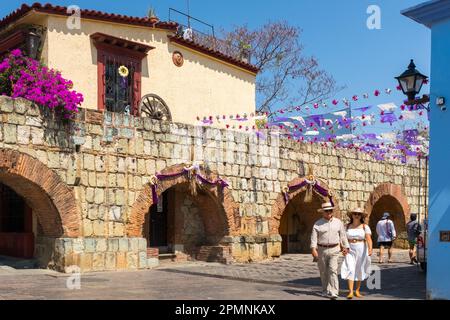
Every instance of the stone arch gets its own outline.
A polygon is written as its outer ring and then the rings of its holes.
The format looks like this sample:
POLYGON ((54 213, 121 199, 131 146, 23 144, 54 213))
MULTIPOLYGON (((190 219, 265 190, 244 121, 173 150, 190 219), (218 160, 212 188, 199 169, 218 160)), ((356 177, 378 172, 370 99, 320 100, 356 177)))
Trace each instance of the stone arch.
POLYGON ((406 238, 406 223, 410 214, 410 207, 406 195, 404 194, 402 186, 389 183, 385 183, 378 186, 371 194, 365 205, 365 211, 367 212, 369 225, 372 229, 373 239, 376 245, 376 231, 375 233, 376 224, 381 218, 382 214, 386 211, 390 213, 398 234, 399 240, 395 242, 397 247, 407 247, 406 238))
MULTIPOLYGON (((287 206, 284 196, 281 192, 272 206, 272 214, 269 220, 269 228, 270 234, 277 235, 280 225, 280 221, 287 206)), ((333 200, 335 207, 335 216, 339 218, 341 217, 341 212, 336 197, 336 193, 331 190, 326 183, 320 180, 320 185, 327 190, 331 191, 333 195, 333 200)), ((305 192, 306 186, 289 194, 289 198, 292 199, 296 197, 305 192)), ((289 186, 297 185, 303 182, 306 179, 298 177, 292 180, 288 185, 289 186)), ((328 202, 329 199, 318 194, 316 195, 321 198, 323 202, 328 202)))
POLYGON ((72 238, 81 236, 80 232, 81 218, 78 211, 76 201, 73 192, 60 178, 57 174, 38 160, 26 154, 10 149, 0 149, 0 182, 11 188, 27 202, 28 206, 32 208, 37 217, 42 232, 42 236, 53 238, 62 237, 68 237, 72 238))
MULTIPOLYGON (((224 221, 225 227, 224 234, 230 236, 235 236, 239 234, 240 226, 239 206, 234 200, 229 188, 222 188, 215 186, 204 185, 204 191, 224 213, 224 221)), ((131 210, 126 228, 126 234, 130 237, 142 237, 142 228, 145 221, 145 216, 149 213, 149 208, 153 205, 153 201, 151 185, 147 184, 138 196, 131 210)), ((167 190, 174 187, 188 184, 190 182, 187 175, 182 175, 159 182, 157 190, 158 197, 167 190)), ((183 164, 178 164, 165 169, 160 173, 165 174, 171 174, 179 172, 187 165, 183 164)), ((209 177, 207 178, 213 180, 218 178, 218 174, 202 172, 202 175, 209 177)), ((213 229, 214 225, 208 224, 204 227, 213 229)), ((199 204, 200 208, 204 205, 199 204)))
MULTIPOLYGON (((329 199, 313 191, 313 200, 307 204, 304 200, 306 193, 306 186, 289 194, 290 201, 287 205, 283 194, 278 197, 272 208, 272 216, 269 221, 270 234, 279 234, 282 239, 282 253, 302 253, 309 252, 309 243, 313 225, 321 216, 317 211, 321 206, 322 203, 330 201, 329 199)), ((296 185, 303 182, 304 178, 295 178, 288 186, 296 185)), ((336 200, 332 199, 336 206, 335 215, 340 218, 340 211, 336 200)), ((330 189, 324 181, 319 181, 321 186, 328 190, 330 189)))

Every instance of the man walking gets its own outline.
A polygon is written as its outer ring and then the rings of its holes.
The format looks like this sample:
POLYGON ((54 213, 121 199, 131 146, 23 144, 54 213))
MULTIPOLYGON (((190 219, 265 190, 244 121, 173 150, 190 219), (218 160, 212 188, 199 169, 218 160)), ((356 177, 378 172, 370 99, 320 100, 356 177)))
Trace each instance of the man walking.
POLYGON ((383 258, 383 252, 384 248, 388 248, 388 263, 392 263, 392 256, 393 252, 392 245, 393 247, 393 242, 396 238, 396 232, 395 227, 393 221, 389 220, 390 215, 387 211, 383 215, 382 219, 378 222, 376 227, 376 231, 378 235, 378 244, 380 249, 379 254, 379 264, 384 263, 383 258))
POLYGON ((416 256, 416 252, 415 248, 417 243, 417 238, 421 233, 421 227, 417 220, 417 214, 413 212, 410 216, 410 221, 406 224, 409 246, 409 250, 410 264, 414 264, 418 262, 416 256))
POLYGON ((311 250, 315 261, 317 261, 320 273, 322 286, 322 296, 326 296, 332 299, 337 299, 339 292, 338 265, 338 259, 341 248, 344 255, 348 254, 349 248, 349 244, 346 236, 346 232, 342 221, 334 217, 333 214, 334 206, 330 203, 324 203, 318 211, 322 213, 323 217, 315 223, 313 229, 311 237, 311 250))

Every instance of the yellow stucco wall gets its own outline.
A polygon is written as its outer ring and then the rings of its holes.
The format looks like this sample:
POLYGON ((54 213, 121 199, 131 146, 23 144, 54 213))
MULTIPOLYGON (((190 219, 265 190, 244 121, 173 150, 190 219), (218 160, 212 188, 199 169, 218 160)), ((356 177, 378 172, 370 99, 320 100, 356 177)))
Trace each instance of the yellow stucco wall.
POLYGON ((249 114, 255 111, 255 75, 170 42, 167 37, 168 31, 106 23, 82 19, 82 30, 68 30, 66 26, 66 19, 58 16, 49 16, 47 25, 48 29, 44 60, 50 67, 60 70, 63 76, 74 81, 74 89, 84 94, 85 100, 83 107, 90 108, 97 108, 97 51, 90 38, 91 34, 99 32, 156 47, 148 55, 142 64, 142 95, 153 93, 163 98, 169 106, 174 122, 197 123, 196 116, 241 114, 245 113, 249 114), (178 50, 184 55, 185 63, 181 68, 175 66, 172 61, 172 52, 178 50))

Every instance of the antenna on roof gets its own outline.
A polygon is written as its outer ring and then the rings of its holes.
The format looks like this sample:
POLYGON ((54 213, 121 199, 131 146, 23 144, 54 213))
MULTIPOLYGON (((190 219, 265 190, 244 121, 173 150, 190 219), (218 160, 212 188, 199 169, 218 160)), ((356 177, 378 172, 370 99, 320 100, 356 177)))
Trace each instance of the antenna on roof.
POLYGON ((186 0, 187 4, 187 8, 188 24, 188 28, 190 28, 190 0, 186 0))

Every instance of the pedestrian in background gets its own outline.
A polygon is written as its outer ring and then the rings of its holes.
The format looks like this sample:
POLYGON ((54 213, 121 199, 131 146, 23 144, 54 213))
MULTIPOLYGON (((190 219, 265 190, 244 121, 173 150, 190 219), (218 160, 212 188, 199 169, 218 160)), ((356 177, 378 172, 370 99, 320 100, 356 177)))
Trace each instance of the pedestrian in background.
POLYGON ((389 220, 390 215, 387 211, 383 215, 382 219, 378 222, 376 227, 376 231, 378 235, 378 244, 380 249, 379 254, 379 264, 384 263, 383 256, 383 252, 384 248, 388 248, 388 263, 392 263, 392 259, 393 249, 392 250, 393 242, 397 236, 395 228, 393 221, 389 220))
POLYGON ((418 237, 421 233, 421 228, 420 224, 417 220, 417 214, 413 212, 410 216, 410 221, 406 224, 409 246, 409 250, 410 264, 415 264, 418 262, 416 256, 416 249, 417 239, 418 237))

